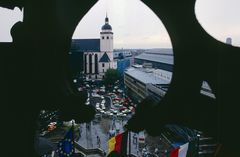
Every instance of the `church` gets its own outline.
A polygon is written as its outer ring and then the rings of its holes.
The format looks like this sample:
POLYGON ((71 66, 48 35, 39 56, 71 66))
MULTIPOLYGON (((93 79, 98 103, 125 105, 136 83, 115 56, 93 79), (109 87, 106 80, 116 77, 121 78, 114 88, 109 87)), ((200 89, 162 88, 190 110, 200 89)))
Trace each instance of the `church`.
POLYGON ((103 79, 106 71, 109 69, 116 69, 116 65, 114 64, 113 55, 113 34, 111 25, 109 23, 109 19, 106 15, 105 22, 106 23, 102 26, 100 34, 100 39, 77 39, 71 44, 77 45, 77 49, 83 53, 83 71, 87 78, 92 79, 103 79))

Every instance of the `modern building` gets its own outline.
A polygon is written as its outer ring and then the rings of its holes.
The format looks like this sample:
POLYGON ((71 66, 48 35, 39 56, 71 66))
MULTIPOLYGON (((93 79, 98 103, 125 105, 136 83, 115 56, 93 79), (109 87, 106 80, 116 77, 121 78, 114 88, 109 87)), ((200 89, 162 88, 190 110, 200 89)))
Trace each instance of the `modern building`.
POLYGON ((151 66, 153 68, 160 69, 172 72, 173 70, 173 55, 169 52, 172 52, 170 48, 168 54, 162 54, 160 53, 161 51, 159 53, 155 53, 147 52, 141 54, 137 56, 135 56, 134 61, 135 64, 146 65, 151 66))
POLYGON ((132 94, 132 96, 139 100, 141 100, 147 97, 148 96, 155 96, 157 101, 158 98, 160 101, 161 97, 163 97, 166 92, 168 85, 169 84, 171 80, 172 74, 171 72, 159 69, 145 68, 141 66, 135 66, 126 70, 124 74, 124 82, 127 88, 132 94))
POLYGON ((132 56, 132 52, 129 50, 114 50, 113 54, 113 58, 116 59, 122 59, 126 57, 131 57, 132 56))
POLYGON ((151 96, 152 99, 158 102, 163 98, 167 91, 168 90, 169 84, 160 84, 162 85, 156 84, 147 84, 146 88, 148 96, 151 96))
POLYGON ((73 39, 71 49, 73 52, 70 53, 70 55, 73 55, 73 53, 77 53, 81 52, 83 55, 82 61, 83 64, 82 69, 88 78, 93 79, 100 79, 104 78, 105 73, 108 69, 112 68, 116 69, 116 65, 114 64, 113 55, 113 34, 111 25, 109 23, 109 19, 106 15, 105 22, 106 23, 102 26, 100 34, 100 39, 73 39))
POLYGON ((125 75, 124 74, 124 71, 131 66, 131 58, 123 58, 125 59, 121 59, 117 60, 117 69, 121 76, 125 75))

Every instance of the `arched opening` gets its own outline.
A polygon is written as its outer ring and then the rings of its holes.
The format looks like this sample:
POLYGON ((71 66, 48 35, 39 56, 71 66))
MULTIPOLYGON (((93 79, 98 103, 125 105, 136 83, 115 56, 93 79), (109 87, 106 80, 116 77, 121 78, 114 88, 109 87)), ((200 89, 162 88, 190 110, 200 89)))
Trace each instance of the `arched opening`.
MULTIPOLYGON (((98 56, 99 55, 95 54, 95 74, 99 74, 98 73, 98 63, 97 65, 98 61, 98 56)), ((98 75, 96 75, 96 76, 97 76, 98 75)), ((97 77, 96 78, 97 80, 97 77)))
MULTIPOLYGON (((71 51, 70 55, 78 53, 82 54, 83 60, 82 64, 83 72, 79 66, 79 71, 73 76, 76 87, 80 91, 87 90, 88 94, 86 105, 94 106, 97 112, 93 121, 89 123, 79 124, 80 135, 81 137, 77 143, 85 147, 90 148, 100 147, 104 152, 108 152, 108 140, 118 134, 123 132, 128 121, 134 114, 137 107, 145 98, 150 98, 151 102, 158 103, 166 95, 172 77, 173 67, 173 52, 171 43, 167 32, 160 20, 145 4, 138 0, 131 1, 115 0, 117 1, 99 0, 92 8, 82 19, 76 29, 73 35, 71 51), (97 143, 93 143, 97 135, 101 140, 101 144, 97 143)), ((154 153, 153 149, 157 148, 155 153, 159 155, 164 152, 157 151, 161 146, 156 144, 159 142, 159 138, 153 138, 144 131, 140 133, 133 133, 129 135, 133 141, 131 153, 138 154, 151 153, 149 152, 144 152, 146 144, 154 143, 154 146, 150 146, 151 152, 154 153)), ((169 149, 165 144, 164 150, 169 149)))
POLYGON ((89 59, 89 73, 91 76, 92 72, 92 54, 90 54, 88 55, 89 59))
MULTIPOLYGON (((160 20, 145 4, 138 0, 129 1, 125 0, 117 0, 113 1, 105 0, 100 0, 92 7, 79 23, 73 35, 72 43, 78 43, 79 51, 90 56, 93 51, 95 54, 94 65, 96 75, 90 79, 91 73, 84 73, 82 78, 90 78, 84 80, 80 88, 82 89, 86 88, 90 94, 85 104, 94 106, 96 110, 95 118, 91 123, 81 124, 82 129, 90 125, 90 131, 95 129, 99 131, 96 133, 101 139, 100 149, 107 151, 108 145, 107 139, 119 133, 123 132, 124 128, 128 121, 134 113, 136 108, 145 98, 149 97, 156 103, 160 101, 167 92, 172 77, 173 67, 173 52, 171 42, 167 32, 160 20)), ((152 142, 159 143, 159 138, 151 139, 150 135, 147 136, 145 131, 138 134, 132 134, 135 144, 132 145, 132 153, 136 154, 144 149, 144 143, 152 142), (139 139, 144 141, 137 142, 139 139)), ((83 145, 87 145, 80 140, 78 142, 83 145)))
POLYGON ((238 0, 220 0, 222 1, 216 0, 209 1, 205 0, 197 0, 195 6, 195 8, 196 16, 199 22, 206 31, 207 32, 216 39, 224 43, 235 46, 240 46, 240 31, 239 29, 240 25, 240 21, 237 17, 240 13, 239 7, 240 3, 238 0))

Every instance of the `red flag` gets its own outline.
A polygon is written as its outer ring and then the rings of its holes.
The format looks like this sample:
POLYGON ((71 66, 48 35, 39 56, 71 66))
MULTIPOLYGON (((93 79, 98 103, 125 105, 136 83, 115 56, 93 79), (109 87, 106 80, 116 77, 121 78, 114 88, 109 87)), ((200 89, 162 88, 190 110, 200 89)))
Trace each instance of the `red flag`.
POLYGON ((186 144, 182 145, 181 146, 176 148, 170 152, 170 157, 187 157, 187 155, 188 147, 189 143, 184 143, 186 144))
POLYGON ((117 136, 113 137, 108 141, 109 147, 109 153, 113 151, 115 151, 120 154, 122 155, 126 155, 127 151, 127 139, 128 135, 127 132, 123 132, 125 133, 118 134, 117 136))

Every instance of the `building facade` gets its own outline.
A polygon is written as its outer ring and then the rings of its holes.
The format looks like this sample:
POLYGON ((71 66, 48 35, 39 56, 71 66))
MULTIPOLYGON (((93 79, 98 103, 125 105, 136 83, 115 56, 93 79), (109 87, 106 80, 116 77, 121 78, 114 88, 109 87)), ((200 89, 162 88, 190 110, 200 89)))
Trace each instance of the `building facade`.
POLYGON ((124 74, 124 82, 128 90, 129 91, 133 94, 132 96, 139 100, 145 99, 145 98, 149 96, 154 96, 158 102, 165 94, 170 83, 172 77, 172 73, 164 70, 158 69, 154 69, 139 67, 132 67, 128 69, 127 69, 124 74))
POLYGON ((123 58, 125 59, 121 59, 117 60, 117 69, 120 75, 123 76, 124 75, 124 71, 131 66, 131 58, 123 58))
POLYGON ((106 71, 111 68, 116 69, 116 64, 113 59, 113 34, 111 25, 109 23, 109 19, 107 16, 105 19, 105 23, 102 27, 100 33, 100 38, 96 39, 73 39, 72 41, 71 50, 69 54, 70 56, 70 61, 76 61, 73 59, 77 56, 80 56, 77 58, 81 58, 78 63, 83 63, 80 68, 79 68, 75 66, 80 66, 74 62, 72 63, 75 70, 81 69, 88 79, 103 79, 106 71))

